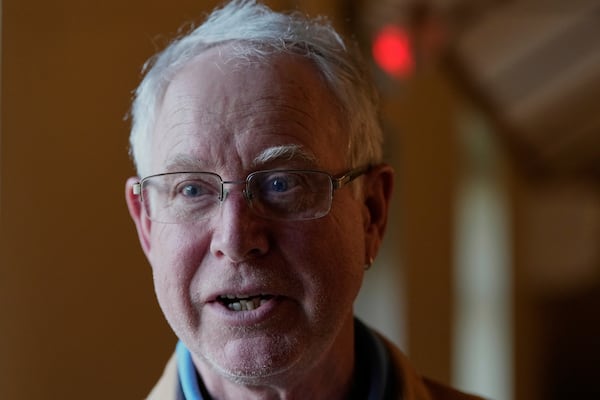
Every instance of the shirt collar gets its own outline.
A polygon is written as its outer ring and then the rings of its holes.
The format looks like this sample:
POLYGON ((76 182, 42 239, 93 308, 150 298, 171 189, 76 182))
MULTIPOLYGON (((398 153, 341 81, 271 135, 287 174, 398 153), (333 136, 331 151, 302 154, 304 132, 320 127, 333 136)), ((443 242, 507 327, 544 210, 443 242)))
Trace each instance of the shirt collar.
POLYGON ((183 395, 183 399, 188 400, 204 400, 200 390, 197 372, 192 360, 191 354, 185 345, 180 340, 176 347, 176 352, 178 372, 180 387, 183 395))

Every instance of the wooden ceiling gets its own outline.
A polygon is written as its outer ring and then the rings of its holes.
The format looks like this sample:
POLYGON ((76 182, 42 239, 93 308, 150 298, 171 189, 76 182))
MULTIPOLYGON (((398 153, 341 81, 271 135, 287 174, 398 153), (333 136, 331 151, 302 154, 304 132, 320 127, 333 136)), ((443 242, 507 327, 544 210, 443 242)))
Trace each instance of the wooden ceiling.
POLYGON ((596 174, 600 178, 600 3, 596 0, 578 0, 569 2, 549 1, 512 1, 489 9, 458 34, 452 46, 453 60, 463 79, 503 128, 502 133, 512 145, 523 163, 532 171, 554 174, 596 174))
POLYGON ((375 1, 357 1, 362 34, 372 36, 376 29, 387 23, 400 23, 414 30, 424 15, 433 16, 442 27, 446 36, 444 45, 440 52, 465 88, 486 111, 497 125, 497 129, 520 163, 531 173, 549 175, 591 175, 600 180, 600 0, 383 0, 375 1))

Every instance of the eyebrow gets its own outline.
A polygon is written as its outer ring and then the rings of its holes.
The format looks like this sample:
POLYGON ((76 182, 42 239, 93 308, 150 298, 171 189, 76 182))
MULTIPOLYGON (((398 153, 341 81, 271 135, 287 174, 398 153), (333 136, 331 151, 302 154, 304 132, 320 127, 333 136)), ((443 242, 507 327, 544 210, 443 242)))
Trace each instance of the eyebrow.
MULTIPOLYGON (((252 160, 252 167, 256 168, 269 163, 273 163, 279 161, 300 161, 308 163, 312 165, 316 164, 316 157, 311 153, 303 149, 302 145, 292 144, 288 145, 282 145, 270 147, 263 150, 252 160)), ((202 161, 184 154, 177 154, 166 166, 166 171, 170 172, 179 171, 201 171, 205 165, 202 161)))
POLYGON ((316 159, 313 154, 303 149, 301 145, 294 144, 284 145, 270 147, 262 151, 254 158, 253 163, 254 167, 276 161, 303 161, 312 164, 316 164, 316 159))

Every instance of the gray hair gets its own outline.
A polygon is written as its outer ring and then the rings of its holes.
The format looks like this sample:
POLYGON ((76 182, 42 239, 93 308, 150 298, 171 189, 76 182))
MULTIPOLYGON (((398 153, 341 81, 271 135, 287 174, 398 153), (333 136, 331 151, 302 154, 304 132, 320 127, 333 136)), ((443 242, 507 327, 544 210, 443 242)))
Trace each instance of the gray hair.
POLYGON ((275 12, 253 0, 234 0, 211 13, 204 23, 173 42, 161 52, 149 59, 144 66, 145 76, 135 92, 130 114, 132 122, 130 137, 130 152, 140 177, 149 174, 150 137, 157 115, 159 107, 170 81, 183 66, 205 50, 227 42, 234 43, 235 56, 242 58, 256 57, 261 58, 274 54, 300 54, 313 61, 338 101, 342 117, 348 130, 348 147, 346 156, 350 165, 356 166, 380 162, 382 158, 382 133, 378 116, 378 98, 360 54, 354 46, 347 46, 327 21, 321 18, 311 19, 297 12, 285 14, 275 12))

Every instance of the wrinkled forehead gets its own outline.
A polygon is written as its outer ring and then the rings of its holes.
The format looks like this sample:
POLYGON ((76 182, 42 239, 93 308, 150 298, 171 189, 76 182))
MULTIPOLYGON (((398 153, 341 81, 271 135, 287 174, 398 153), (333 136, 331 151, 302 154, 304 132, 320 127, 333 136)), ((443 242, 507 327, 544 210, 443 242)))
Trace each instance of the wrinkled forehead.
MULTIPOLYGON (((265 53, 267 49, 246 46, 242 43, 234 42, 209 48, 181 66, 170 81, 166 89, 161 106, 165 107, 165 100, 170 93, 176 92, 180 96, 199 97, 206 95, 218 101, 220 97, 234 96, 250 100, 253 96, 258 99, 268 96, 271 102, 280 103, 290 98, 300 96, 304 102, 314 103, 320 99, 339 108, 339 102, 330 86, 323 75, 311 59, 294 52, 285 53, 277 52, 265 53)), ((206 102, 205 106, 209 106, 211 102, 206 102)))
POLYGON ((348 139, 337 99, 312 61, 295 54, 279 54, 266 57, 241 57, 237 51, 226 46, 220 46, 208 50, 187 63, 174 77, 167 89, 158 111, 158 116, 153 134, 153 162, 159 164, 155 169, 169 162, 169 157, 188 151, 193 155, 218 158, 217 162, 226 163, 225 154, 233 149, 236 154, 255 158, 264 149, 290 145, 312 154, 317 161, 333 152, 339 152, 345 157, 348 139))

